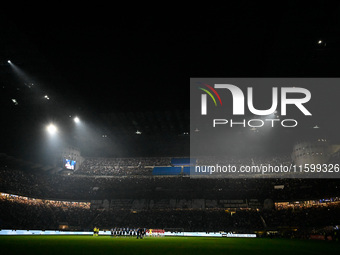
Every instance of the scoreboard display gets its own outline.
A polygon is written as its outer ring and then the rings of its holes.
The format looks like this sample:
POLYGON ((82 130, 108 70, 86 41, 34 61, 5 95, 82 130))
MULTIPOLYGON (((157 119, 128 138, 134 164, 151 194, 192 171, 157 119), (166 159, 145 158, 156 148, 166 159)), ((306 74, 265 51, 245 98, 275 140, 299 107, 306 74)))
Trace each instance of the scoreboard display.
POLYGON ((65 158, 63 161, 63 167, 69 170, 75 170, 76 162, 76 161, 68 159, 65 158))

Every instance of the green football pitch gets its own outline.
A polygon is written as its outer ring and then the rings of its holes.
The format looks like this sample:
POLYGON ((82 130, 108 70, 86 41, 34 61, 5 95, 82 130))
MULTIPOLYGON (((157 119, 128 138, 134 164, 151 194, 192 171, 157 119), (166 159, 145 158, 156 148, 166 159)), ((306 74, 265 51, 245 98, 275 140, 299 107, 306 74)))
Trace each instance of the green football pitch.
POLYGON ((296 254, 340 254, 340 244, 323 241, 301 240, 273 239, 267 239, 255 238, 251 239, 241 238, 181 237, 145 238, 141 240, 133 238, 114 238, 107 236, 101 236, 97 237, 89 236, 0 236, 0 250, 2 255, 13 254, 18 254, 25 255, 32 254, 36 255, 41 254, 54 254, 63 255, 70 254, 74 255, 79 254, 85 255, 90 254, 94 255, 107 254, 157 254, 161 255, 168 254, 173 254, 177 255, 184 254, 192 254, 196 255, 205 254, 260 254, 264 255, 269 254, 283 254, 287 255, 296 254))

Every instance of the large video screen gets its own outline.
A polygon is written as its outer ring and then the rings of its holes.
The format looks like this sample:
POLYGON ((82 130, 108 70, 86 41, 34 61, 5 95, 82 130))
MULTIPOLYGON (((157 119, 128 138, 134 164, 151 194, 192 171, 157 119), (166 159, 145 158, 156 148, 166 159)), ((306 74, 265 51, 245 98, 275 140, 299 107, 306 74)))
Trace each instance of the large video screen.
POLYGON ((64 166, 66 169, 75 170, 76 162, 76 161, 68 159, 64 159, 64 166))

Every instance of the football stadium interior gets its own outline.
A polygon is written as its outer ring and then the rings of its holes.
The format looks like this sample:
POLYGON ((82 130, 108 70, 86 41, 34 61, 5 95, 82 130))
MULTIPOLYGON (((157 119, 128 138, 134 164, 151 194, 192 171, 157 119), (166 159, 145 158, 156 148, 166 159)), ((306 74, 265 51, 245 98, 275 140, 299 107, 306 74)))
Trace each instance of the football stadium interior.
MULTIPOLYGON (((74 11, 65 6, 58 12, 56 4, 51 7, 38 6, 36 14, 24 8, 12 15, 5 10, 0 12, 0 95, 1 102, 0 181, 0 254, 196 254, 339 254, 340 242, 340 122, 338 117, 340 106, 338 86, 300 84, 299 77, 330 77, 337 84, 339 75, 340 39, 339 3, 320 1, 316 4, 299 2, 280 4, 270 11, 255 0, 248 3, 227 2, 210 10, 193 11, 180 22, 178 12, 170 12, 170 17, 155 7, 151 9, 152 15, 142 9, 102 6, 96 16, 92 5, 88 12, 77 6, 74 11), (191 85, 188 77, 236 77, 249 79, 238 88, 244 98, 235 97, 240 103, 243 114, 234 114, 234 94, 217 92, 202 78, 201 87, 194 87, 201 104, 194 105, 200 116, 193 115, 191 85), (289 87, 292 95, 296 87, 304 87, 312 96, 308 102, 279 104, 269 87, 259 83, 269 80, 260 77, 278 77, 272 85, 282 95, 282 87, 289 87), (214 116, 223 124, 232 119, 237 126, 219 125, 215 128, 208 124, 193 125, 194 121, 214 116), (269 119, 276 123, 294 120, 297 126, 261 124, 269 119), (264 114, 272 103, 276 108, 268 116, 264 114), (302 106, 313 114, 306 116, 301 110, 302 106), (249 124, 242 126, 238 118, 249 124), (254 110, 250 112, 249 99, 254 110), (278 176, 277 169, 285 173, 278 176)), ((292 97, 287 100, 302 100, 292 97)))
MULTIPOLYGON (((94 226, 108 230, 114 227, 125 228, 146 227, 152 229, 161 229, 183 232, 212 232, 255 233, 259 235, 266 235, 270 233, 281 236, 307 236, 324 233, 333 237, 335 227, 338 226, 338 216, 340 211, 339 186, 339 179, 264 179, 252 178, 248 179, 218 178, 190 178, 190 172, 186 173, 184 169, 190 163, 187 158, 156 157, 144 158, 85 158, 78 170, 72 172, 65 167, 56 173, 51 169, 47 169, 1 154, 1 216, 1 229, 31 229, 83 231, 91 231, 94 226)), ((271 160, 285 162, 288 157, 281 156, 271 160)), ((249 160, 232 158, 230 162, 239 162, 249 160)), ((339 162, 339 157, 335 156, 333 160, 339 162)), ((266 158, 255 159, 264 162, 266 158)))

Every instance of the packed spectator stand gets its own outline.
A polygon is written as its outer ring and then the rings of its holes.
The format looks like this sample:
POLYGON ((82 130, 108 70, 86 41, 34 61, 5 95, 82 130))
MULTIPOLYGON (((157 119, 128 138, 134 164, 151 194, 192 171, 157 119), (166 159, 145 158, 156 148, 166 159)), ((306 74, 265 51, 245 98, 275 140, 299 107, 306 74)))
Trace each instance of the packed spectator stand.
MULTIPOLYGON (((299 228, 310 231, 329 225, 339 225, 339 204, 306 208, 286 208, 279 210, 272 208, 263 208, 264 201, 269 198, 273 201, 285 201, 315 199, 339 196, 339 187, 340 182, 336 179, 236 179, 194 179, 184 175, 172 176, 155 176, 151 173, 154 166, 159 167, 172 166, 170 157, 164 158, 135 158, 105 159, 94 158, 86 159, 80 169, 72 175, 55 174, 27 168, 3 160, 0 169, 0 192, 34 198, 21 200, 2 196, 0 202, 0 228, 26 229, 57 229, 66 222, 69 229, 77 229, 81 230, 90 229, 95 225, 101 228, 146 226, 150 228, 169 229, 180 229, 188 231, 224 231, 251 232, 272 229, 277 229, 282 226, 299 228), (165 203, 163 207, 144 207, 136 210, 132 208, 113 205, 115 199, 121 202, 128 200, 148 200, 149 206, 151 201, 172 200, 210 200, 215 201, 236 200, 249 201, 253 199, 258 201, 256 206, 251 207, 249 203, 241 208, 227 208, 222 204, 217 204, 200 208, 188 206, 176 207, 170 207, 165 203), (95 201, 109 201, 109 207, 95 207, 95 201), (278 185, 283 186, 283 189, 274 189, 278 185), (77 206, 86 204, 91 202, 91 206, 77 206), (47 200, 60 202, 46 202, 47 200), (77 202, 72 205, 71 201, 77 202)), ((289 162, 289 156, 280 157, 246 158, 228 158, 229 162, 238 163, 253 162, 289 162)), ((197 159, 205 163, 209 163, 208 159, 197 159)))

